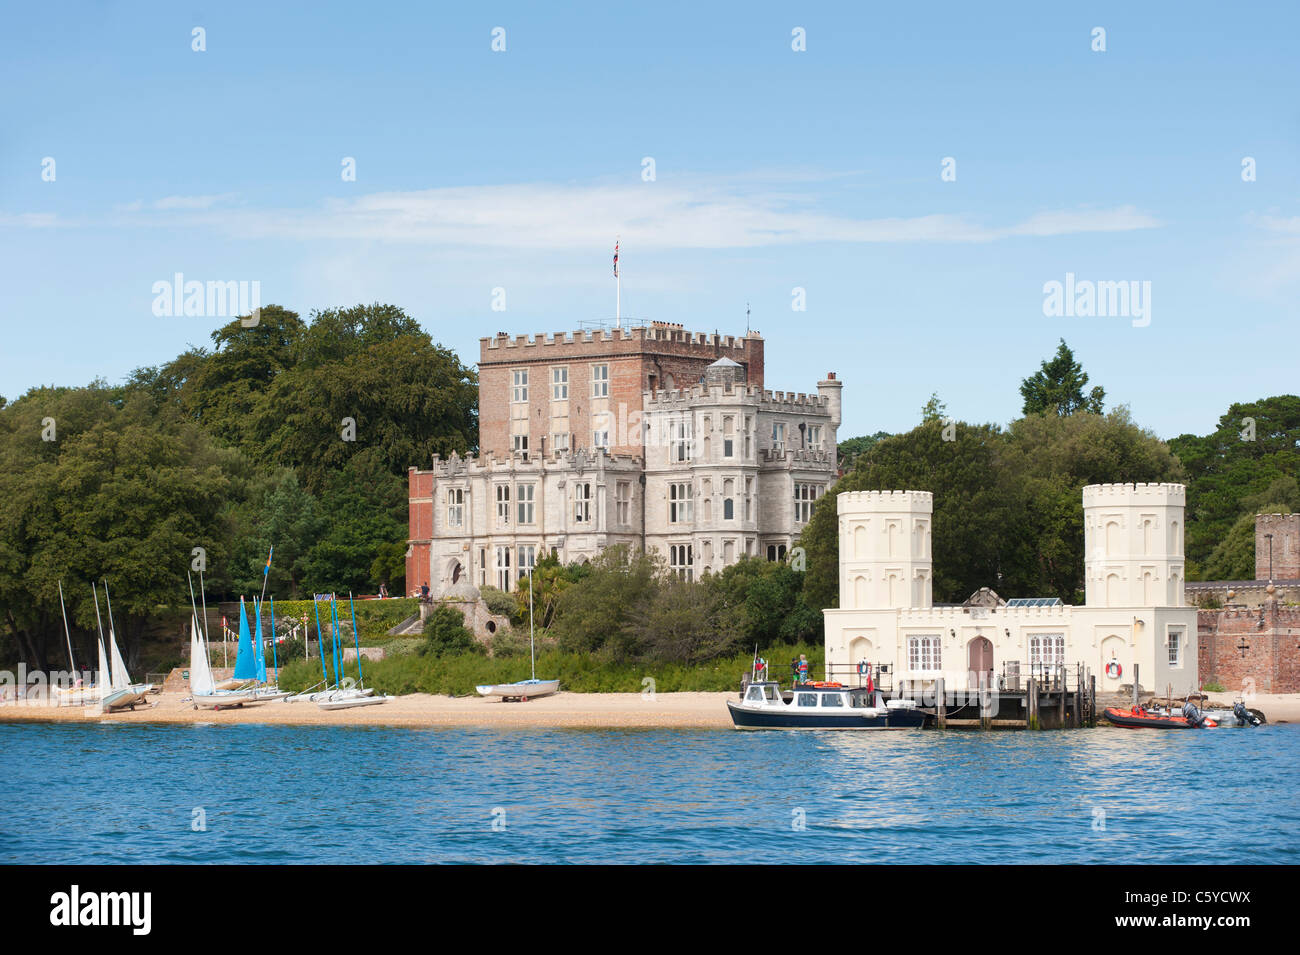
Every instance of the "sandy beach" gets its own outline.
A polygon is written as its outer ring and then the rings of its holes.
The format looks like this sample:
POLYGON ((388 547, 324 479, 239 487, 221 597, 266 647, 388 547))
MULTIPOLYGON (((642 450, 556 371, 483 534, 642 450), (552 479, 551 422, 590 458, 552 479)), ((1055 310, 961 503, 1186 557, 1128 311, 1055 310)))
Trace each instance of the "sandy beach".
MULTIPOLYGON (((7 702, 0 705, 0 722, 46 721, 73 722, 168 723, 314 725, 349 725, 415 727, 461 726, 600 729, 617 728, 698 728, 729 729, 732 725, 724 702, 735 694, 691 692, 645 695, 634 693, 563 693, 513 704, 485 698, 463 698, 418 694, 395 697, 385 704, 328 712, 309 702, 267 703, 226 710, 194 709, 184 693, 163 693, 151 698, 151 705, 105 715, 90 707, 60 707, 41 704, 7 702)), ((1249 705, 1263 711, 1271 724, 1300 723, 1300 694, 1260 694, 1249 705)))
POLYGON ((0 704, 0 721, 118 722, 127 723, 249 723, 291 725, 349 725, 419 727, 458 726, 488 726, 542 728, 731 728, 731 723, 724 701, 736 695, 725 693, 663 693, 650 696, 637 693, 562 693, 511 704, 479 697, 463 698, 418 694, 395 697, 385 704, 327 712, 311 702, 267 703, 226 710, 194 709, 184 693, 163 693, 151 698, 152 705, 122 712, 101 715, 94 707, 64 707, 11 703, 0 704))

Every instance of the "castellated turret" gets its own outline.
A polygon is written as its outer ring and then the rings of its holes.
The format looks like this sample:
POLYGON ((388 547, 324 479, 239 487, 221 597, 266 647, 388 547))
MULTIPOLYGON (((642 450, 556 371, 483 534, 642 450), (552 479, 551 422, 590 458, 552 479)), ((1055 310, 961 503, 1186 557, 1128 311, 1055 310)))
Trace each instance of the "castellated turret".
POLYGON ((1184 607, 1185 556, 1183 548, 1184 532, 1185 486, 1178 484, 1137 484, 1093 484, 1084 488, 1086 605, 1090 607, 1184 607))
POLYGON ((849 610, 928 608, 932 607, 932 564, 931 537, 933 496, 929 491, 846 491, 837 495, 840 565, 840 608, 849 610))

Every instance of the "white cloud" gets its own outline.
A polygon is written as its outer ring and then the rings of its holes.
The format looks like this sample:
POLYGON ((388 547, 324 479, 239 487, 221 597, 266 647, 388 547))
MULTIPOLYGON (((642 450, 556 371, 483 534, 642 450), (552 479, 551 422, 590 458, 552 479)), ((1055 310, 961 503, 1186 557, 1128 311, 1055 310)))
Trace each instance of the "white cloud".
POLYGON ((116 225, 142 227, 205 227, 243 238, 404 242, 451 247, 550 249, 581 248, 611 243, 615 234, 633 237, 639 249, 706 249, 747 248, 811 243, 986 242, 1016 237, 1126 231, 1159 227, 1158 220, 1129 206, 1042 211, 1008 225, 979 223, 961 215, 937 213, 912 216, 857 216, 828 209, 828 201, 818 194, 771 190, 769 178, 753 176, 719 182, 610 184, 522 184, 450 187, 413 191, 369 193, 350 199, 328 199, 316 208, 259 209, 232 204, 233 195, 177 196, 117 207, 116 225))

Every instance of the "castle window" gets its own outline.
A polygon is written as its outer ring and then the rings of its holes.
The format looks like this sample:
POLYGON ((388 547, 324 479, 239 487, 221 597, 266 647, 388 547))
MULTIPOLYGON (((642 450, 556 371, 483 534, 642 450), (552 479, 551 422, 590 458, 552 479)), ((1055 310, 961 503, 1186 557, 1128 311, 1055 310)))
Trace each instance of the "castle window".
POLYGON ((693 434, 692 422, 688 416, 680 416, 669 422, 671 443, 670 458, 671 462, 686 462, 691 460, 691 446, 693 434))
POLYGON ((1065 659, 1064 648, 1065 638, 1063 633, 1029 634, 1029 650, 1031 666, 1054 667, 1064 665, 1065 659))
POLYGON ((593 432, 592 443, 593 449, 604 450, 608 450, 609 446, 609 430, 598 430, 593 432))
POLYGON ((782 422, 774 422, 772 428, 772 449, 779 453, 785 451, 785 424, 782 422))
POLYGON ((512 403, 526 403, 528 400, 528 369, 514 369, 512 373, 512 382, 511 399, 512 403))
POLYGON ((459 527, 463 524, 464 510, 464 488, 449 488, 448 492, 447 523, 449 527, 459 527))
POLYGON ((534 505, 536 484, 520 484, 517 489, 517 519, 519 524, 531 524, 535 523, 534 505))
POLYGON ((566 432, 560 432, 552 435, 553 444, 553 448, 556 452, 569 451, 569 434, 566 432))
POLYGON ((747 460, 752 454, 751 434, 752 424, 750 416, 745 416, 744 421, 744 455, 747 460))
POLYGON ((591 517, 592 484, 585 482, 574 483, 574 523, 590 523, 591 517))
POLYGON ((731 458, 734 456, 734 416, 723 416, 723 458, 731 458))
POLYGON ((529 449, 529 442, 528 435, 522 435, 516 434, 512 436, 512 451, 521 454, 526 461, 529 449))
POLYGON ((510 489, 509 485, 498 485, 495 490, 496 498, 496 515, 499 524, 508 524, 510 512, 510 489))
POLYGON ((498 589, 508 592, 512 589, 513 584, 510 573, 511 551, 510 547, 500 545, 495 548, 496 552, 496 585, 498 589))
POLYGON ((596 364, 591 366, 591 397, 596 398, 609 397, 609 364, 596 364))
POLYGON ((822 425, 810 425, 808 429, 808 448, 819 451, 822 447, 822 425))
POLYGON ((913 673, 922 672, 939 673, 942 668, 941 645, 941 638, 937 635, 907 637, 908 661, 909 668, 913 673))
POLYGON ((693 560, 692 547, 689 543, 679 545, 670 545, 669 552, 669 569, 683 579, 688 581, 693 579, 693 560))
POLYGON ((733 520, 735 516, 734 509, 734 490, 735 484, 733 479, 728 478, 723 480, 723 520, 733 520))
POLYGON ((806 523, 810 520, 814 504, 821 488, 817 485, 798 483, 794 485, 794 518, 796 523, 806 523))
POLYGON ((487 548, 479 548, 479 587, 487 586, 487 548))
POLYGON ((618 482, 616 486, 615 507, 615 516, 617 524, 625 527, 630 526, 630 509, 631 487, 630 482, 618 482))
POLYGON ((690 483, 675 483, 669 485, 669 523, 688 523, 693 521, 692 487, 690 483))
POLYGON ((535 568, 535 545, 520 545, 517 550, 517 576, 520 580, 527 575, 530 569, 535 568))
POLYGON ((552 400, 567 400, 569 396, 569 374, 567 366, 552 367, 552 400))

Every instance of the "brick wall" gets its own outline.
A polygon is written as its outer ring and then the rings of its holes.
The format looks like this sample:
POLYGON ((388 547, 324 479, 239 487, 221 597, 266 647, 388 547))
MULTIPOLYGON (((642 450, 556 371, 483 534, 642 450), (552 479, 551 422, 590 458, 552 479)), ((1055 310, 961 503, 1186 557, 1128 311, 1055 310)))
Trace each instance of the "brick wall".
POLYGON ((1300 578, 1300 514, 1256 514, 1255 532, 1256 580, 1291 580, 1300 578), (1270 576, 1270 546, 1265 534, 1272 534, 1272 573, 1270 576))
POLYGON ((1249 686, 1259 693, 1300 693, 1300 608, 1280 606, 1272 600, 1262 607, 1264 626, 1259 628, 1260 610, 1233 609, 1198 611, 1198 668, 1202 684, 1216 681, 1233 693, 1249 686))

